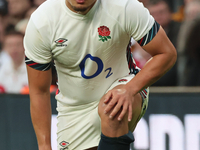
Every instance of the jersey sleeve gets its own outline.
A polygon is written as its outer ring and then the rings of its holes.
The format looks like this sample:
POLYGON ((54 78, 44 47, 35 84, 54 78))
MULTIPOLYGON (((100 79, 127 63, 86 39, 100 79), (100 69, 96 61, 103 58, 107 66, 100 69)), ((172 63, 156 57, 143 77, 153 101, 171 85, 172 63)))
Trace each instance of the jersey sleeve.
POLYGON ((132 37, 142 46, 143 46, 149 43, 157 33, 159 29, 159 25, 160 26, 150 14, 147 8, 144 7, 142 3, 141 3, 136 0, 129 0, 128 5, 127 3, 126 10, 125 18, 126 25, 125 23, 126 32, 132 37))
POLYGON ((160 26, 156 21, 155 21, 154 25, 152 27, 146 35, 139 40, 137 42, 141 45, 139 46, 143 46, 149 43, 155 36, 159 30, 160 26))
MULTIPOLYGON (((24 44, 26 59, 26 64, 33 62, 31 66, 35 66, 33 65, 34 63, 38 65, 40 64, 42 65, 46 65, 48 64, 52 61, 52 57, 51 48, 48 43, 50 43, 47 41, 49 40, 44 37, 48 35, 43 35, 41 34, 45 34, 40 31, 43 28, 39 29, 38 29, 34 23, 33 19, 30 19, 28 24, 26 30, 24 38, 24 44)), ((43 30, 44 32, 44 27, 43 30)))

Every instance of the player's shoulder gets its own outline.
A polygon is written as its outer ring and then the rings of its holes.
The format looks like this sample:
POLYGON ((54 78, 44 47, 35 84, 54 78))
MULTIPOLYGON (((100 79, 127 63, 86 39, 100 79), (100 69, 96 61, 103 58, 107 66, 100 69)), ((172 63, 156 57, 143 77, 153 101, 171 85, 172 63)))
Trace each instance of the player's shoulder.
POLYGON ((60 16, 62 13, 60 11, 62 7, 62 3, 60 2, 63 0, 47 0, 43 3, 32 13, 31 18, 32 19, 34 23, 39 24, 46 24, 47 22, 50 23, 50 21, 56 19, 54 18, 59 18, 59 13, 61 13, 60 16))
POLYGON ((101 2, 103 6, 107 6, 109 9, 114 8, 118 8, 119 10, 119 8, 123 9, 127 9, 125 8, 129 5, 132 5, 136 7, 136 6, 141 4, 140 3, 138 0, 109 0, 111 1, 107 0, 101 0, 101 2))
POLYGON ((101 0, 102 6, 104 9, 105 10, 111 14, 115 13, 119 13, 119 15, 125 15, 128 11, 130 14, 135 12, 135 13, 140 9, 143 4, 137 0, 101 0))

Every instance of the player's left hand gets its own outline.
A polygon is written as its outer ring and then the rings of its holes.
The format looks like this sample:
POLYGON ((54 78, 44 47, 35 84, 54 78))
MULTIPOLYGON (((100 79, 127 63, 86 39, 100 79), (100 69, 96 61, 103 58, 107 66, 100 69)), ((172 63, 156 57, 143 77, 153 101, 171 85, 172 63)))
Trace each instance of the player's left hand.
POLYGON ((127 89, 125 85, 120 85, 118 86, 117 86, 111 90, 107 92, 107 94, 105 96, 104 102, 106 105, 105 110, 104 108, 104 113, 106 114, 110 112, 109 117, 110 118, 112 119, 113 118, 119 113, 117 120, 121 121, 127 112, 128 116, 128 121, 131 121, 132 119, 132 105, 134 100, 134 96, 130 89, 127 89))

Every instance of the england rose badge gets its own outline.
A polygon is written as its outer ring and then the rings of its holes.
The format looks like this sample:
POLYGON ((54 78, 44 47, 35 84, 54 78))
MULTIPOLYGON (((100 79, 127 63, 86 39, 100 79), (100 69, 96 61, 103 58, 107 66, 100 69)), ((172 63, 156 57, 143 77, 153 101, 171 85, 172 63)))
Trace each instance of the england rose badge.
POLYGON ((98 29, 99 37, 99 41, 103 41, 104 42, 109 40, 107 39, 111 39, 110 32, 109 28, 105 26, 100 26, 98 29))

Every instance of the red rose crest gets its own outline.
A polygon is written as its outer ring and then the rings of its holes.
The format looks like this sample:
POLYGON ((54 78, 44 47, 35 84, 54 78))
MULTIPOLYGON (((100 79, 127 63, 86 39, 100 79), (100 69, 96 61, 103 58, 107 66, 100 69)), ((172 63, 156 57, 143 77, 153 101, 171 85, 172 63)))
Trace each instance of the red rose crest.
POLYGON ((109 40, 107 39, 111 39, 110 32, 109 28, 105 26, 101 26, 98 28, 99 38, 100 38, 99 41, 104 41, 102 42, 107 41, 109 40))

